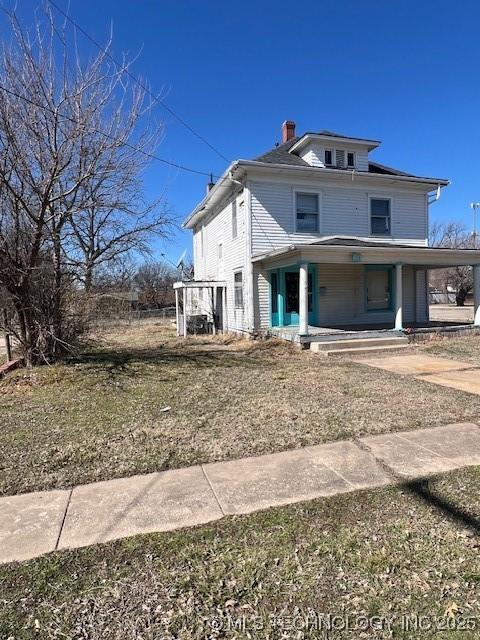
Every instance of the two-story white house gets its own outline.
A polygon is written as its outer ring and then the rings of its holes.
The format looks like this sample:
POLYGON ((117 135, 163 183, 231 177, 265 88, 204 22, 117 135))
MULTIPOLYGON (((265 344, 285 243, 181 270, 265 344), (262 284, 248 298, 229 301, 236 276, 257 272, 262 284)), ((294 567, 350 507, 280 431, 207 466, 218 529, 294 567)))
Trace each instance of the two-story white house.
POLYGON ((178 284, 183 289, 187 315, 193 308, 215 318, 215 328, 249 334, 268 332, 305 337, 321 328, 356 329, 377 328, 401 328, 428 324, 428 269, 467 264, 475 267, 476 323, 480 325, 480 280, 479 275, 480 251, 428 248, 429 207, 448 183, 446 179, 416 176, 377 163, 370 157, 381 142, 324 131, 295 135, 295 123, 287 121, 282 124, 282 142, 256 159, 234 161, 183 223, 184 227, 193 230, 194 282, 178 284))

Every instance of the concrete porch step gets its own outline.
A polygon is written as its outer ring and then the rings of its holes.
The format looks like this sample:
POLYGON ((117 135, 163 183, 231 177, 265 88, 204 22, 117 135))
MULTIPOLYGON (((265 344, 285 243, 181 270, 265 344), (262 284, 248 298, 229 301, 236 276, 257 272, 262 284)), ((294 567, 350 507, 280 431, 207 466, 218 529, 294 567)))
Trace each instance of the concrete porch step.
POLYGON ((310 348, 312 351, 317 352, 356 349, 378 347, 396 346, 408 344, 408 338, 405 336, 390 336, 386 337, 358 338, 334 341, 330 340, 312 342, 310 348))
POLYGON ((365 355, 365 356, 378 355, 390 355, 393 353, 398 353, 407 350, 411 350, 412 346, 409 344, 399 344, 397 345, 377 346, 354 348, 348 348, 324 350, 315 351, 317 354, 323 357, 354 357, 365 355))

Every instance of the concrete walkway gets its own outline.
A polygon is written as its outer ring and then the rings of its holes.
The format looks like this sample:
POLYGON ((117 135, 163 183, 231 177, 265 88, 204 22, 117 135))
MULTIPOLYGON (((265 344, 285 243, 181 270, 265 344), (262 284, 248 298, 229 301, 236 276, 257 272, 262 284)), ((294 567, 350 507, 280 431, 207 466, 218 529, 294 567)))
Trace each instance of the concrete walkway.
POLYGON ((356 362, 403 375, 408 375, 432 383, 480 395, 480 368, 472 363, 418 353, 396 356, 367 358, 357 359, 356 362))
POLYGON ((166 531, 209 522, 231 514, 244 514, 265 508, 368 488, 378 487, 480 463, 480 426, 464 423, 429 429, 366 437, 354 442, 343 441, 272 454, 78 486, 70 490, 57 490, 0 498, 0 562, 24 560, 58 549, 75 548, 148 532, 166 531))

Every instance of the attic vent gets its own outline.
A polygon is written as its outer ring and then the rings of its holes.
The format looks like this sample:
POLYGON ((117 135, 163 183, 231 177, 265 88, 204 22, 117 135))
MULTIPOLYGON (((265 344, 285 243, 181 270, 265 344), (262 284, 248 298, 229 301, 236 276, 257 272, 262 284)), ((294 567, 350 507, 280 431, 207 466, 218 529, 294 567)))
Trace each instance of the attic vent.
POLYGON ((343 150, 338 150, 337 148, 336 153, 336 166, 339 167, 343 168, 345 165, 345 151, 343 150))

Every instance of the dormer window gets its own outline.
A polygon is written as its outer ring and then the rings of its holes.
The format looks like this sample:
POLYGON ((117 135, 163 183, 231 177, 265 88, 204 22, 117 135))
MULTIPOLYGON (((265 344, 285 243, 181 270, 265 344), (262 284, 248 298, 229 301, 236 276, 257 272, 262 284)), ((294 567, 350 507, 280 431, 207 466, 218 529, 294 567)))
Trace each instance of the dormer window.
POLYGON ((355 156, 354 152, 348 152, 347 155, 347 167, 352 168, 355 166, 355 156))
POLYGON ((325 158, 324 163, 326 166, 330 166, 333 165, 333 151, 330 149, 325 149, 325 158))

